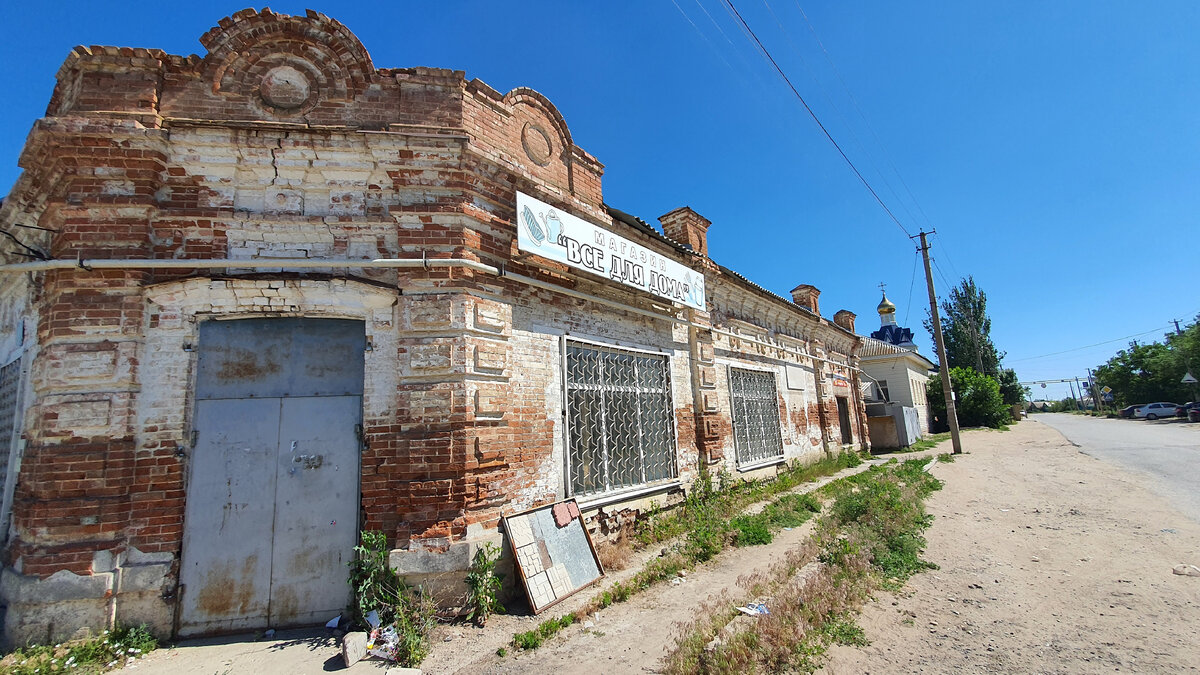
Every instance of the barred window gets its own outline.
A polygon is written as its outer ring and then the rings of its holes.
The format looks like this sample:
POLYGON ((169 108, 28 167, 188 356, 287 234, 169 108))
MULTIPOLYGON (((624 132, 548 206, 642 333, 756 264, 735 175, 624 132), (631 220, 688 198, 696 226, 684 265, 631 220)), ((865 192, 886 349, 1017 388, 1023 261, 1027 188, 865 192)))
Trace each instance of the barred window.
POLYGON ((888 388, 888 384, 886 380, 882 379, 877 381, 877 384, 883 401, 891 401, 890 396, 888 388))
POLYGON ((747 465, 781 457, 783 453, 775 374, 767 372, 730 368, 730 386, 737 465, 747 465))
POLYGON ((608 347, 568 341, 566 348, 566 375, 569 487, 574 497, 598 494, 675 478, 677 473, 667 357, 608 347))
POLYGON ((14 438, 18 430, 18 422, 17 418, 20 378, 21 359, 18 358, 0 369, 0 499, 5 502, 0 513, 0 543, 7 538, 10 504, 2 498, 8 494, 7 478, 13 459, 12 455, 15 447, 14 438))

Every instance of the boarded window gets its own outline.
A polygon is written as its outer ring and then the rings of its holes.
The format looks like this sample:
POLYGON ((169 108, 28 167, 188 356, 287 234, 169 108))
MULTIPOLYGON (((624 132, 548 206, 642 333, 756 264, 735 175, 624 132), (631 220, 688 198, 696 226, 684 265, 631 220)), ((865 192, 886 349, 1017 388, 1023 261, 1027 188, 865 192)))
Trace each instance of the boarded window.
POLYGON ((675 478, 677 473, 667 357, 569 341, 566 347, 566 375, 569 487, 573 496, 584 496, 620 490, 675 478))
POLYGON ((747 465, 782 457, 783 452, 775 373, 730 368, 730 386, 737 465, 747 465))

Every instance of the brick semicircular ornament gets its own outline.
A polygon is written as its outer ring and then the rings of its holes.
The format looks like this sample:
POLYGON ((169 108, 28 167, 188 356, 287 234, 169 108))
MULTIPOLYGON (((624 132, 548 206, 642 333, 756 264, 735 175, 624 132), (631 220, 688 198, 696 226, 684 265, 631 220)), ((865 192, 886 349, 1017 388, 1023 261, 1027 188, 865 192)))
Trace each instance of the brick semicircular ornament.
POLYGON ((200 39, 208 50, 203 66, 211 81, 213 93, 248 97, 266 114, 277 117, 301 116, 325 100, 351 101, 368 86, 376 74, 370 58, 360 41, 342 23, 310 10, 305 17, 279 15, 266 10, 244 10, 224 19, 200 39))

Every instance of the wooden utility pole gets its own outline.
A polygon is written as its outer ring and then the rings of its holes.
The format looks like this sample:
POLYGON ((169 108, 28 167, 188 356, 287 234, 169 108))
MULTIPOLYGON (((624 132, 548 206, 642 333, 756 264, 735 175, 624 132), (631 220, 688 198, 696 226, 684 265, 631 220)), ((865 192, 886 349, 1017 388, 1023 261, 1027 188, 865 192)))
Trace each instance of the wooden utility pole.
POLYGON ((1100 386, 1093 373, 1092 369, 1088 368, 1088 376, 1089 386, 1098 411, 1103 411, 1103 395, 1100 391, 1100 386))
POLYGON ((922 230, 919 234, 920 239, 926 277, 934 335, 939 358, 939 369, 945 397, 947 419, 950 429, 953 450, 953 454, 962 454, 962 448, 948 361, 940 319, 928 251, 927 233, 922 230))

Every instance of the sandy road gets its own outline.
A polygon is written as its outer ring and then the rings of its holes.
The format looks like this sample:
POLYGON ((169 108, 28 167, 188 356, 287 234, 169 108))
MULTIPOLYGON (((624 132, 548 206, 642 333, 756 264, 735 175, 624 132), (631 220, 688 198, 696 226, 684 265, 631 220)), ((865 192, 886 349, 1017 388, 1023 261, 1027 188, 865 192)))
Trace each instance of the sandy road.
POLYGON ((933 471, 947 486, 930 498, 927 509, 937 517, 928 534, 927 558, 942 568, 914 577, 900 595, 881 593, 859 618, 872 644, 864 648, 834 647, 826 671, 832 673, 919 673, 992 672, 1003 673, 1196 672, 1200 659, 1200 578, 1174 575, 1171 567, 1184 562, 1200 565, 1200 525, 1150 489, 1144 477, 1082 453, 1054 430, 1036 421, 1025 421, 1008 433, 972 434, 965 454, 952 464, 938 464, 933 471))
POLYGON ((1200 491, 1196 490, 1195 478, 1200 472, 1200 424, 1177 419, 1146 420, 1138 419, 1103 419, 1063 413, 1036 414, 1035 419, 1058 430, 1084 453, 1144 476, 1146 488, 1163 496, 1193 520, 1200 522, 1200 491))

